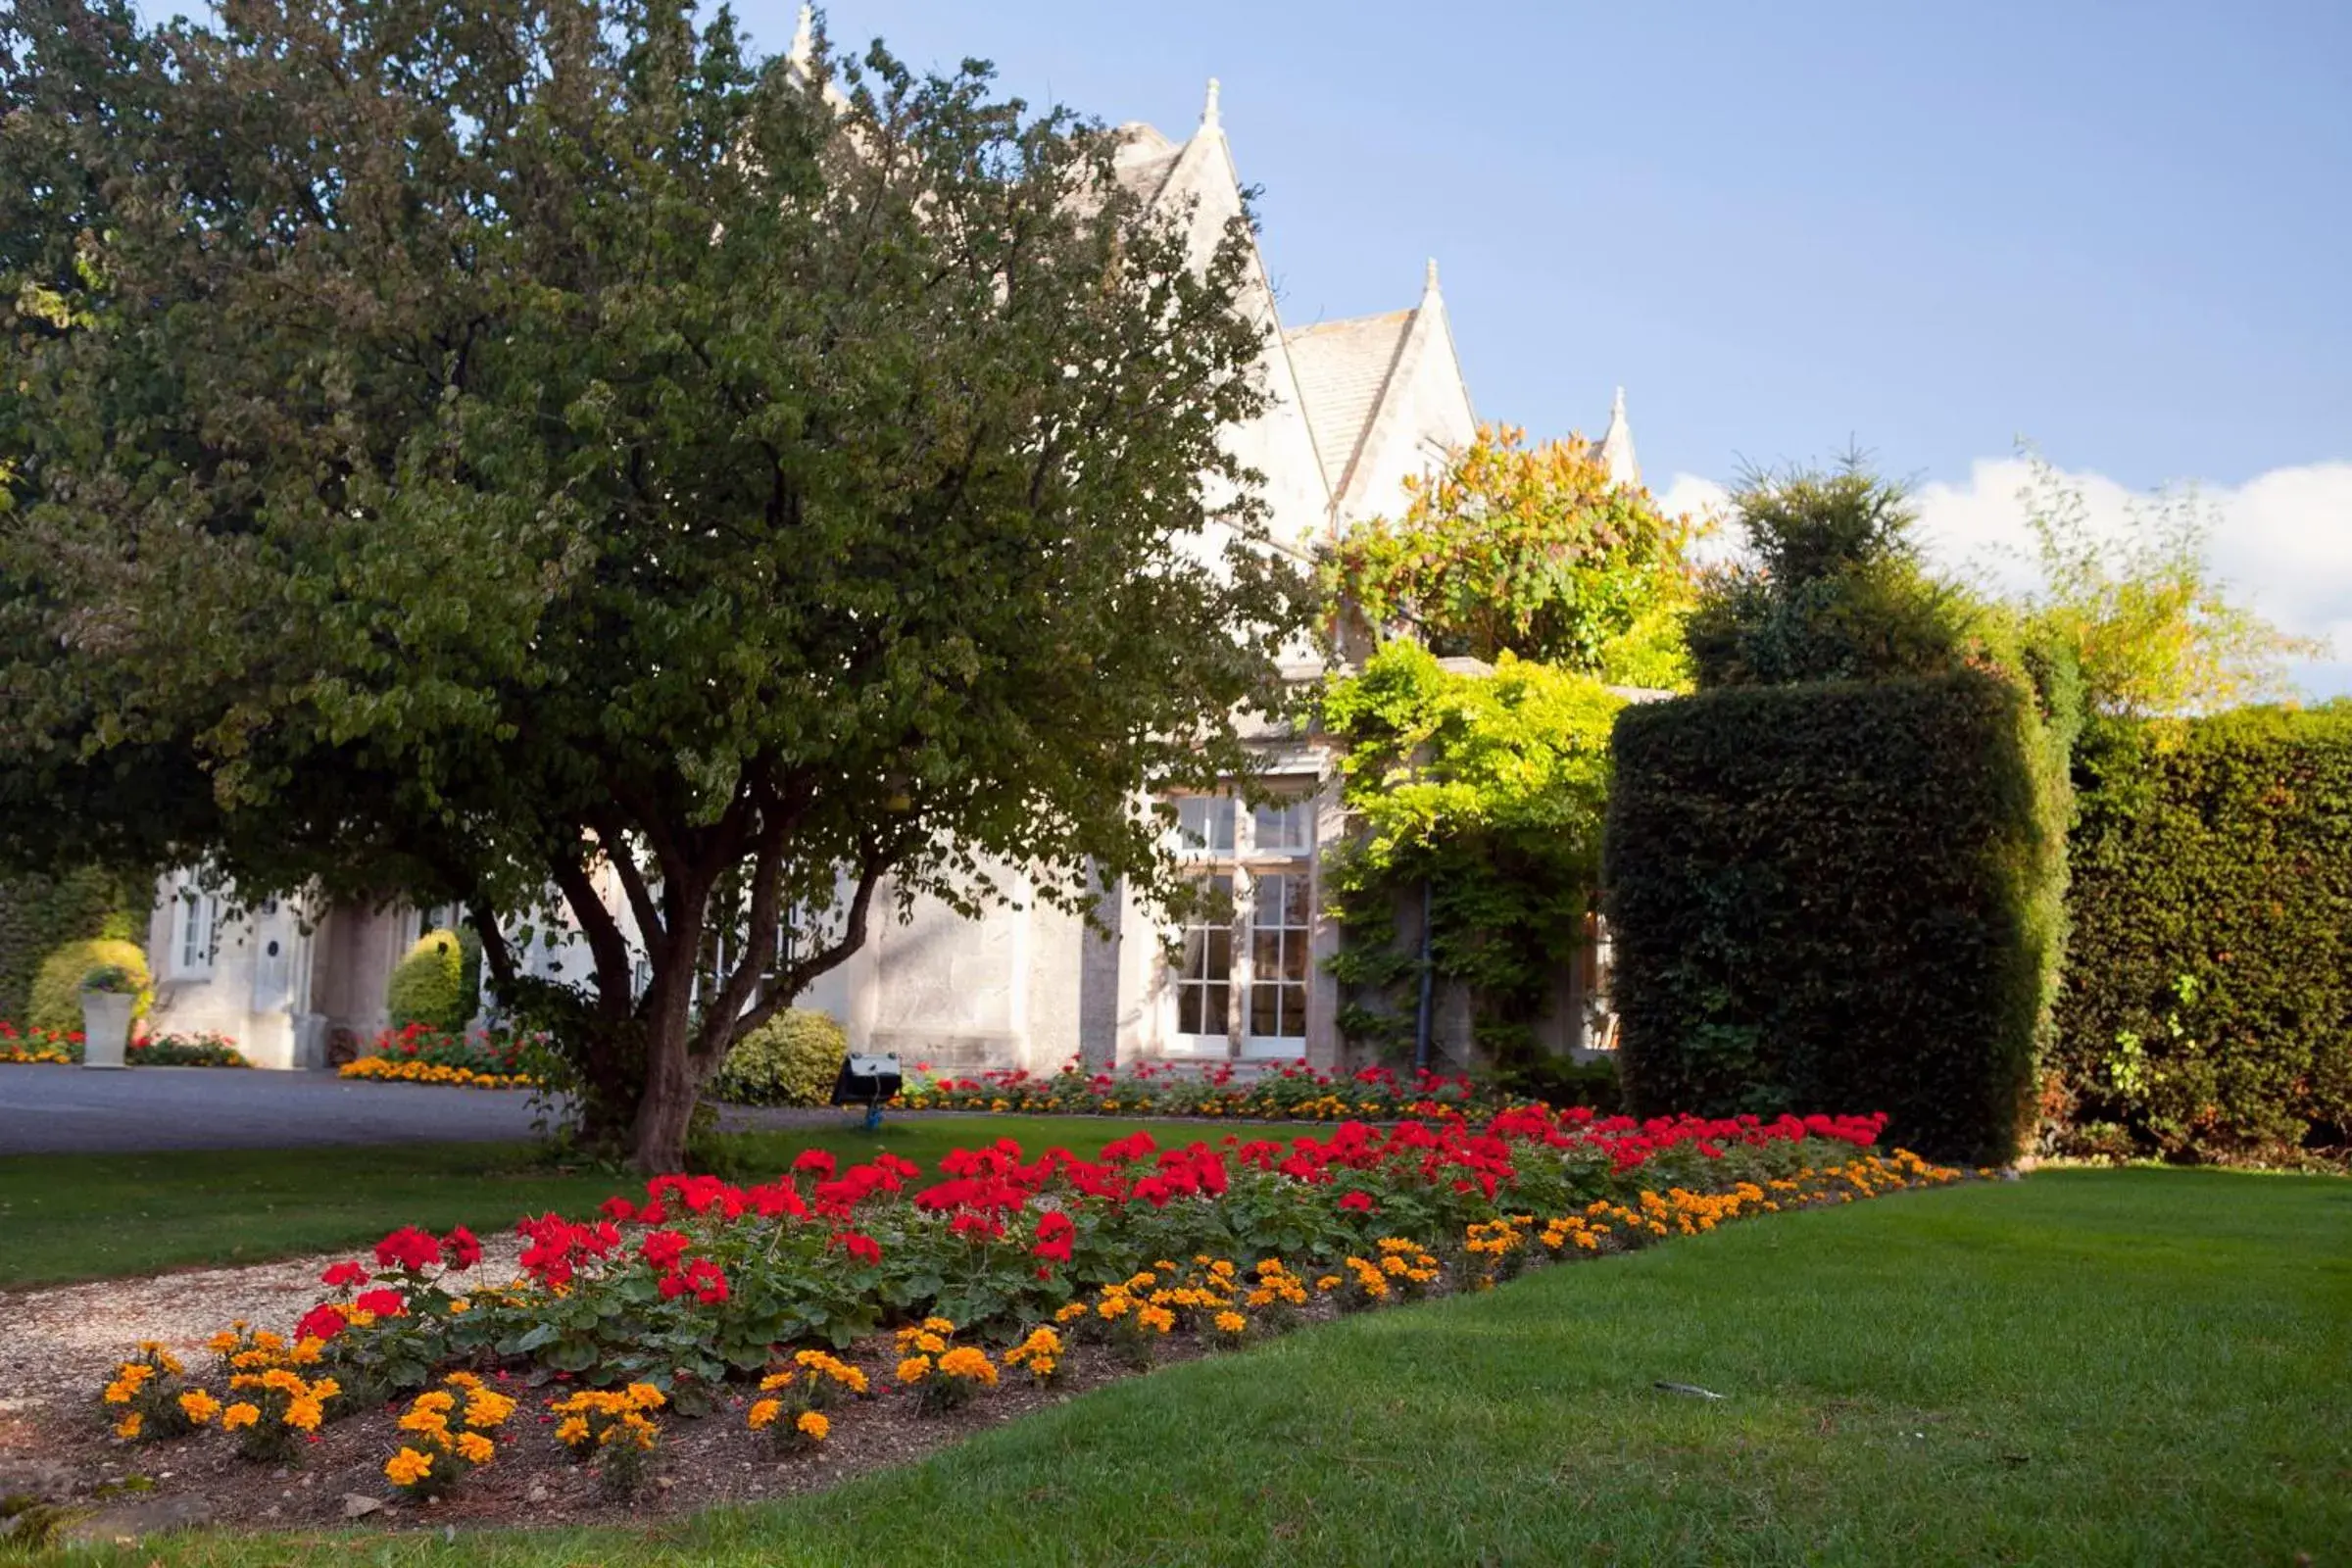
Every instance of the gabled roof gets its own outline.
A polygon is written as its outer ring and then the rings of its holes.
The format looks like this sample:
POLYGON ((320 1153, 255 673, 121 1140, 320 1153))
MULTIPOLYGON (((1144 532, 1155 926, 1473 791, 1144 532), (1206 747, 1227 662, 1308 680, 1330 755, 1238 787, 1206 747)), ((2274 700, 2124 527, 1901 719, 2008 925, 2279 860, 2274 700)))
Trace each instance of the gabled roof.
POLYGON ((1319 323, 1286 332, 1285 338, 1325 477, 1335 496, 1342 491, 1409 335, 1416 311, 1409 309, 1376 316, 1319 323))
POLYGON ((1148 206, 1157 201, 1184 149, 1149 123, 1130 122, 1115 128, 1120 144, 1115 156, 1114 176, 1121 186, 1148 206))

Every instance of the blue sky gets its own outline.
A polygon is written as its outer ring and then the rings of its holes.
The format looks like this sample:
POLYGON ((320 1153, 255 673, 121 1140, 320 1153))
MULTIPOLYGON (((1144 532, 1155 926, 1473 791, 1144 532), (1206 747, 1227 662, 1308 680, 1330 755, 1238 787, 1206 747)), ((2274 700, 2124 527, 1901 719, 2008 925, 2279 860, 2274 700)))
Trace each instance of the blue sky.
MULTIPOLYGON (((2306 633, 2352 629, 2352 5, 1644 3, 1110 5, 1064 0, 841 0, 826 10, 836 43, 881 38, 917 66, 990 57, 1010 91, 1187 135, 1212 74, 1243 178, 1262 186, 1263 249, 1292 324, 1409 305, 1426 256, 1439 259, 1460 354, 1480 413, 1547 435, 1596 428, 1622 383, 1651 485, 1699 501, 1742 465, 1825 456, 1858 441, 1889 470, 1928 483, 1931 519, 1955 560, 2004 539, 2020 435, 2113 504, 2164 481, 2198 480, 2217 498, 2221 564, 2266 610, 2306 633)), ((763 48, 788 42, 795 7, 766 0, 740 9, 763 48)), ((2316 690, 2352 689, 2352 662, 2310 669, 2316 690)))

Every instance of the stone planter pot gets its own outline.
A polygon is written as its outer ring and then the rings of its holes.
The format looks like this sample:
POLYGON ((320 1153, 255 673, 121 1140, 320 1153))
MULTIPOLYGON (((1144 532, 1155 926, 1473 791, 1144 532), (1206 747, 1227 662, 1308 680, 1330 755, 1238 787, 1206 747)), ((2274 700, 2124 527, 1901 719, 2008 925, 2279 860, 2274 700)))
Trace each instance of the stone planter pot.
POLYGON ((85 991, 80 994, 84 1019, 84 1055, 82 1064, 85 1068, 120 1069, 125 1066, 125 1052, 136 1000, 134 995, 85 991))

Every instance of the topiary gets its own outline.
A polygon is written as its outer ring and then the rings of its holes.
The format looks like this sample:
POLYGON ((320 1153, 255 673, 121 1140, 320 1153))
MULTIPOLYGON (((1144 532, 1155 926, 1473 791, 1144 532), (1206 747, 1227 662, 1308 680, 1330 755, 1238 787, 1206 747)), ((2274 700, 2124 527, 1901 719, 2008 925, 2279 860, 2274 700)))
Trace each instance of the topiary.
POLYGON ((709 1092, 710 1098, 736 1103, 792 1106, 816 1106, 827 1102, 848 1049, 846 1033, 838 1022, 822 1011, 787 1009, 734 1046, 709 1092))
POLYGON ((25 1022, 32 1027, 66 1032, 78 1031, 84 1026, 80 995, 84 978, 94 969, 112 966, 127 971, 135 983, 134 1021, 145 1016, 153 996, 152 981, 144 954, 135 944, 119 939, 98 938, 69 943, 54 950, 42 962, 34 978, 25 1022))
POLYGON ((457 932, 444 928, 424 933, 394 969, 388 982, 386 1001, 390 1025, 395 1031, 416 1023, 446 1034, 464 1030, 473 1011, 474 997, 465 989, 466 948, 457 932))

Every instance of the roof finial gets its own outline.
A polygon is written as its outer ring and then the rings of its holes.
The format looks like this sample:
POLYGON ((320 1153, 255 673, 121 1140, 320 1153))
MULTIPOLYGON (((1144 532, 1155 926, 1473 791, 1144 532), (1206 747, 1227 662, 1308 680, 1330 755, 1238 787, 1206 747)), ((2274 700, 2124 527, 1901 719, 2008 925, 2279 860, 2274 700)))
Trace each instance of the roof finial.
POLYGON ((1207 82, 1205 100, 1200 122, 1200 130, 1217 130, 1221 128, 1219 104, 1220 84, 1217 77, 1211 76, 1207 82))
POLYGON ((1427 260, 1425 273, 1425 294, 1435 294, 1439 289, 1439 271, 1437 260, 1433 257, 1427 260))
POLYGON ((1615 390, 1611 416, 1612 422, 1623 421, 1626 416, 1626 403, 1625 390, 1621 384, 1615 390))
POLYGON ((813 5, 804 4, 799 9, 796 30, 788 50, 787 59, 789 63, 805 68, 811 63, 814 51, 813 26, 813 5))

